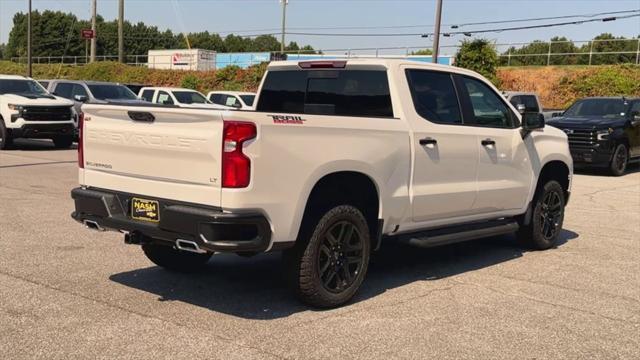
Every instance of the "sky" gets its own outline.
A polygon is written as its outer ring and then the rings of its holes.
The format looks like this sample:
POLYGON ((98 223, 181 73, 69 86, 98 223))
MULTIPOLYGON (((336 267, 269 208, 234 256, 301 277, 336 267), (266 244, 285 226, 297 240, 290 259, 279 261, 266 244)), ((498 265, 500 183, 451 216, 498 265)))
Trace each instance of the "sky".
MULTIPOLYGON (((290 0, 287 9, 287 27, 289 31, 325 33, 330 32, 365 33, 371 34, 388 33, 413 33, 432 32, 435 14, 435 0, 290 0), (303 29, 299 28, 398 26, 409 26, 419 25, 423 27, 364 29, 303 29)), ((225 33, 243 31, 248 35, 280 31, 282 9, 278 0, 125 0, 125 18, 134 23, 140 21, 176 32, 188 32, 205 31, 225 33)), ((450 25, 482 21, 522 19, 640 9, 640 0, 443 0, 443 31, 451 30, 450 25)), ((481 35, 499 44, 528 42, 536 39, 547 40, 554 36, 564 36, 575 41, 588 40, 605 31, 618 36, 635 37, 640 35, 640 17, 607 22, 598 22, 560 27, 493 33, 481 35)), ((431 47, 433 41, 418 36, 394 37, 379 36, 371 37, 341 37, 288 35, 286 41, 295 41, 299 44, 309 44, 318 49, 343 49, 401 47, 431 47)), ((33 0, 33 9, 71 12, 87 20, 90 16, 90 0, 33 0)), ((27 10, 27 0, 0 0, 0 43, 6 43, 15 13, 27 10)), ((98 14, 109 20, 117 17, 118 0, 98 0, 98 14)), ((527 25, 531 22, 518 22, 508 24, 464 26, 459 30, 468 30, 527 25)), ((458 44, 465 36, 459 35, 442 39, 441 43, 444 47, 442 53, 455 53, 455 49, 447 49, 446 46, 458 44)), ((566 20, 549 20, 537 23, 561 22, 566 20)), ((389 52, 402 53, 402 49, 389 52)))

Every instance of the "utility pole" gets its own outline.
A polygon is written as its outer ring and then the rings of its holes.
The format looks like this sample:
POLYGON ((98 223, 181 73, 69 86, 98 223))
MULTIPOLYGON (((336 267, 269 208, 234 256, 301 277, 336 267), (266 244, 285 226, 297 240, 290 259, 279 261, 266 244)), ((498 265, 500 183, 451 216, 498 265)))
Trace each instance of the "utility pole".
POLYGON ((435 27, 434 32, 433 49, 433 53, 432 57, 433 63, 438 63, 439 48, 440 32, 441 22, 442 4, 442 0, 437 0, 436 10, 435 27))
POLYGON ((124 19, 124 0, 119 0, 118 15, 118 61, 122 64, 124 61, 124 37, 123 33, 124 19))
POLYGON ((28 6, 27 29, 27 76, 32 78, 32 33, 31 35, 32 29, 31 21, 32 9, 32 1, 28 0, 28 6))
POLYGON ((282 24, 281 45, 281 55, 284 55, 285 47, 285 39, 286 19, 286 7, 288 4, 288 0, 279 0, 282 4, 282 24))
POLYGON ((91 13, 92 13, 91 24, 91 28, 93 32, 93 36, 90 41, 90 47, 91 45, 90 54, 90 62, 95 62, 96 58, 96 47, 97 43, 96 34, 96 27, 97 5, 97 0, 92 0, 91 13))

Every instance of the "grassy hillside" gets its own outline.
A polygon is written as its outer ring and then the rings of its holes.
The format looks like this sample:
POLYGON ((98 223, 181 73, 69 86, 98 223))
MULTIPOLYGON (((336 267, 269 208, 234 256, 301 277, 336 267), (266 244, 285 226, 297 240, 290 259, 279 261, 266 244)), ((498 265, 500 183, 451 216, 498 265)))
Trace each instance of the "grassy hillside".
MULTIPOLYGON (((502 90, 532 91, 538 93, 545 108, 565 108, 576 99, 587 96, 613 96, 617 95, 640 96, 640 65, 612 65, 610 66, 560 66, 538 67, 504 67, 498 69, 498 77, 502 90)), ((142 67, 127 66, 112 62, 100 62, 84 66, 34 65, 34 78, 45 79, 61 78, 110 81, 126 83, 137 83, 161 86, 178 86, 198 89, 203 92, 222 89, 229 90, 256 90, 267 65, 255 66, 246 70, 235 67, 230 67, 217 71, 202 72, 188 71, 152 70, 142 67)), ((0 61, 0 74, 25 74, 24 65, 0 61)))
POLYGON ((612 65, 608 66, 560 66, 538 67, 506 67, 497 69, 502 90, 532 91, 538 93, 545 108, 565 108, 578 98, 590 96, 640 96, 640 66, 634 65, 612 65))

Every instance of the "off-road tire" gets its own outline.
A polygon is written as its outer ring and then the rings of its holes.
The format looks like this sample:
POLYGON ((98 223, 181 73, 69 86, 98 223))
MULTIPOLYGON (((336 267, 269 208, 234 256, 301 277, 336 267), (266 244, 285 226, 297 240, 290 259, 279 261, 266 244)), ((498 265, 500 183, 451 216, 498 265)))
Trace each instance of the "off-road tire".
POLYGON ((197 271, 203 268, 213 254, 211 253, 205 253, 201 254, 178 250, 168 245, 161 245, 153 243, 141 245, 144 253, 150 261, 159 266, 171 271, 188 273, 197 271))
POLYGON ((66 149, 70 148, 73 143, 73 135, 65 135, 61 136, 57 136, 52 139, 54 144, 56 148, 61 149, 66 149))
POLYGON ((521 244, 527 248, 537 250, 543 250, 548 249, 556 245, 560 235, 564 218, 564 213, 566 201, 563 188, 558 181, 552 180, 548 180, 535 194, 532 206, 532 217, 528 225, 522 225, 517 234, 518 239, 521 244), (550 230, 551 225, 555 228, 550 230))
POLYGON ((617 176, 622 176, 625 172, 628 165, 629 157, 628 149, 625 143, 621 143, 616 146, 609 168, 610 175, 617 176))
POLYGON ((370 231, 366 220, 362 212, 356 207, 349 205, 341 205, 335 207, 311 220, 307 219, 295 246, 284 253, 286 269, 290 284, 300 300, 309 305, 322 308, 331 308, 339 306, 349 301, 360 287, 366 275, 371 250, 370 231), (335 282, 328 278, 334 272, 335 282), (332 246, 333 243, 341 243, 341 246, 332 246))

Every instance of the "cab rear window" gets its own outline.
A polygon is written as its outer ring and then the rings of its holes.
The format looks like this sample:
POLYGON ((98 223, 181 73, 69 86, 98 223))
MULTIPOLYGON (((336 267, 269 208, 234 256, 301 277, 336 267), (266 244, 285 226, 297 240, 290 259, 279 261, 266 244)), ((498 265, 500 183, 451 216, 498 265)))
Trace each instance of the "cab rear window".
POLYGON ((307 71, 293 70, 273 71, 268 73, 260 95, 257 110, 264 112, 346 116, 369 117, 393 117, 393 113, 387 75, 386 71, 380 70, 311 70, 307 71))

